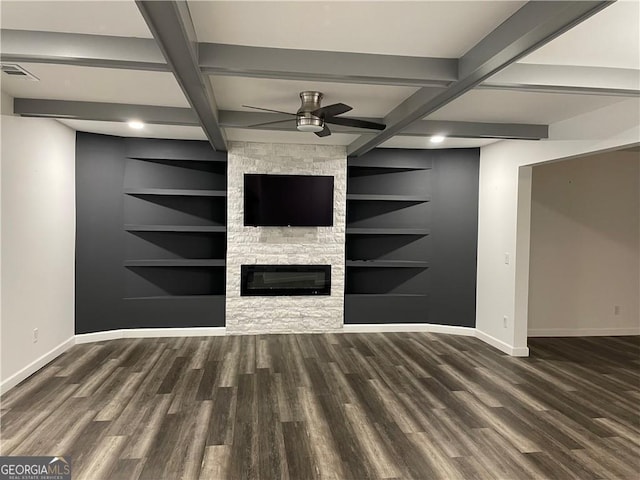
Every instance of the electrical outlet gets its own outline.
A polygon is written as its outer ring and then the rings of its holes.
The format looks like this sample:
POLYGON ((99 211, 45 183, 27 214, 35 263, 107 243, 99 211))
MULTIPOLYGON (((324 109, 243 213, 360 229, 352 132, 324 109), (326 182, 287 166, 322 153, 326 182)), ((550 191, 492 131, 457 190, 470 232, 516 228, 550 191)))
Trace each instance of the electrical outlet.
POLYGON ((38 341, 39 333, 38 328, 34 328, 33 331, 33 343, 37 343, 38 341))
POLYGON ((614 315, 620 315, 620 305, 614 305, 614 315))
POLYGON ((503 318, 503 328, 507 328, 508 326, 508 316, 505 315, 503 318))

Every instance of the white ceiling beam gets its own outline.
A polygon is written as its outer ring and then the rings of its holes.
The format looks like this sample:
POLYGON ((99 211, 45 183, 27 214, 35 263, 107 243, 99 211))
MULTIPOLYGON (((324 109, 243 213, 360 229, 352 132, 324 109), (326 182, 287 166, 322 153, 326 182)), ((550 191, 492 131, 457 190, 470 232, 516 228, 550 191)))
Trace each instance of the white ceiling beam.
POLYGON ((374 136, 362 136, 348 146, 347 151, 350 156, 359 156, 369 151, 400 132, 414 122, 419 120, 441 108, 524 56, 530 53, 611 4, 605 1, 556 1, 552 2, 530 1, 485 37, 459 60, 458 80, 442 91, 428 87, 421 88, 387 115, 383 121, 388 127, 374 136))
POLYGON ((427 58, 404 56, 273 48, 207 43, 200 43, 199 48, 200 69, 207 74, 262 78, 385 85, 412 86, 446 86, 457 79, 458 59, 436 58, 427 58))
POLYGON ((2 49, 0 53, 0 58, 3 63, 36 63, 57 64, 90 67, 101 67, 137 70, 170 71, 162 53, 153 39, 50 32, 12 30, 2 29, 1 34, 2 49))
POLYGON ((208 78, 204 76, 200 70, 198 63, 197 41, 194 27, 186 1, 182 0, 164 1, 136 0, 136 3, 177 81, 198 118, 203 129, 213 148, 217 150, 227 150, 227 144, 224 132, 218 123, 218 110, 213 91, 208 78))
POLYGON ((506 90, 504 89, 536 92, 553 93, 635 97, 640 96, 640 70, 581 66, 548 65, 516 63, 499 72, 477 87, 483 89, 506 90))
MULTIPOLYGON (((19 98, 14 98, 14 113, 26 117, 60 118, 97 121, 126 122, 134 119, 150 124, 157 124, 191 126, 199 126, 198 118, 192 109, 188 108, 75 101, 19 98)), ((418 136, 425 137, 440 134, 455 138, 489 138, 534 140, 548 138, 548 127, 544 125, 527 124, 439 121, 427 121, 415 122, 397 135, 402 136, 418 136)), ((247 128, 252 125, 277 121, 290 120, 290 124, 284 123, 260 126, 258 130, 289 131, 295 126, 295 117, 264 112, 229 111, 221 110, 219 114, 219 125, 225 128, 247 128)), ((335 133, 366 134, 365 130, 331 124, 330 129, 335 133)), ((365 120, 380 122, 380 118, 366 118, 365 120)))

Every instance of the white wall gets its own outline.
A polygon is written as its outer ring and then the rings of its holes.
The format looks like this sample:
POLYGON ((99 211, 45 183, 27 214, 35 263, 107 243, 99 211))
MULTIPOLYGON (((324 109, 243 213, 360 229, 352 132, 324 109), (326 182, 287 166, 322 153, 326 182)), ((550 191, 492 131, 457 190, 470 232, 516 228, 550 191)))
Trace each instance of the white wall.
POLYGON ((345 148, 337 146, 278 144, 231 142, 228 157, 227 217, 226 327, 228 333, 273 333, 338 331, 343 328, 345 263, 346 189, 347 165, 345 148), (244 173, 330 175, 334 177, 334 223, 332 227, 244 227, 243 197, 244 199, 244 173), (240 273, 242 264, 331 264, 331 296, 240 296, 240 273))
POLYGON ((55 120, 19 118, 6 114, 6 106, 11 105, 12 99, 3 93, 2 99, 3 109, 1 128, 1 247, 2 269, 1 274, 0 379, 3 392, 74 343, 74 259, 75 237, 75 132, 55 120), (33 328, 39 329, 38 343, 33 342, 33 328))
POLYGON ((561 159, 572 158, 595 152, 611 150, 640 142, 640 100, 633 98, 550 126, 550 139, 543 141, 503 141, 481 148, 479 188, 478 274, 476 322, 479 337, 505 352, 515 355, 527 355, 527 328, 529 261, 529 243, 530 187, 531 165, 561 159), (505 265, 504 253, 509 253, 510 263, 505 265), (505 327, 504 315, 507 319, 505 327))
POLYGON ((533 167, 531 222, 530 286, 529 295, 528 326, 529 336, 544 336, 614 334, 640 334, 639 303, 638 299, 640 262, 639 249, 640 200, 639 191, 640 158, 637 152, 619 151, 533 167), (619 313, 615 312, 615 305, 619 306, 619 313))

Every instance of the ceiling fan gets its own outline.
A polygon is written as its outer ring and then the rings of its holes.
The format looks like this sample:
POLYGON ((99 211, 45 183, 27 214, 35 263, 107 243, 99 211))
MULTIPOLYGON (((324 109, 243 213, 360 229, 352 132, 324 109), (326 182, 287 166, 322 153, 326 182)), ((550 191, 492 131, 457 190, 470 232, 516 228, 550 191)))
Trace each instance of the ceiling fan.
MULTIPOLYGON (((319 105, 324 95, 320 92, 312 91, 304 91, 300 93, 301 102, 301 106, 296 113, 292 113, 252 106, 247 105, 243 105, 243 107, 289 115, 295 117, 297 130, 305 132, 312 132, 321 137, 331 136, 331 131, 326 124, 331 124, 361 128, 379 130, 384 130, 386 125, 355 118, 341 117, 337 116, 352 110, 352 107, 342 103, 338 103, 322 107, 319 105)), ((292 120, 281 120, 251 125, 249 127, 256 127, 280 123, 289 122, 292 120)))

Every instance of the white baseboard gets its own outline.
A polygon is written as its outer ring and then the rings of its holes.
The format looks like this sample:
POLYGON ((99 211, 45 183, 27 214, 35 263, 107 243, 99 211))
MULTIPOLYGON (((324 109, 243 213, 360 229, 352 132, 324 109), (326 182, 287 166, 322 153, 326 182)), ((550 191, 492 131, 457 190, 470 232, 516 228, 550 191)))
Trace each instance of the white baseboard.
POLYGON ((479 339, 505 353, 511 356, 520 357, 525 357, 529 356, 529 347, 514 347, 486 333, 476 329, 475 332, 475 336, 479 339))
POLYGON ((538 329, 531 329, 527 332, 529 337, 571 337, 594 336, 617 336, 640 335, 640 327, 627 327, 625 328, 580 328, 538 329))
POLYGON ((73 336, 63 342, 28 365, 16 373, 0 383, 0 395, 3 394, 33 374, 73 346, 76 343, 73 336))
POLYGON ((109 331, 81 334, 75 334, 75 343, 80 344, 91 343, 104 341, 124 338, 121 330, 109 330, 109 331))
POLYGON ((188 337, 211 336, 222 336, 226 335, 226 327, 192 327, 188 328, 160 328, 138 329, 123 329, 123 338, 145 338, 168 337, 188 337))
POLYGON ((365 333, 388 332, 427 332, 469 336, 475 336, 475 328, 443 325, 423 323, 417 323, 413 324, 345 324, 342 330, 345 333, 365 333))
POLYGON ((147 338, 170 337, 185 337, 208 336, 222 336, 226 335, 226 327, 192 327, 190 328, 162 328, 124 329, 114 330, 84 334, 78 334, 75 336, 77 344, 89 343, 124 338, 147 338))

